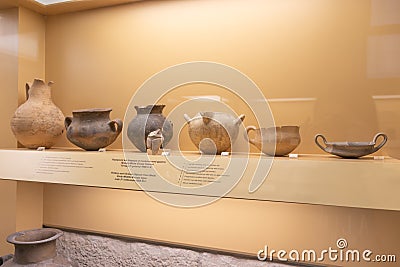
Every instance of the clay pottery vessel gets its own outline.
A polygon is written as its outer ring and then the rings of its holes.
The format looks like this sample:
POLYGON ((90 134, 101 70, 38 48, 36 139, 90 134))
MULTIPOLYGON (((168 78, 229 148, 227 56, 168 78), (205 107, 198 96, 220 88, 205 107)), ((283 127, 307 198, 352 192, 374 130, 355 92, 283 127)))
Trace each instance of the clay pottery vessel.
POLYGON ((223 152, 230 151, 232 145, 237 138, 240 124, 244 120, 245 116, 243 114, 236 118, 230 114, 221 112, 201 112, 191 119, 186 113, 184 116, 188 124, 189 134, 191 140, 200 151, 205 154, 219 154, 223 152))
POLYGON ((146 142, 146 147, 151 150, 149 152, 153 155, 158 155, 162 144, 164 140, 164 138, 162 134, 160 129, 157 130, 152 132, 151 131, 147 137, 146 142))
POLYGON ((22 266, 37 267, 55 266, 64 267, 74 267, 79 265, 73 263, 56 253, 56 240, 64 233, 58 229, 46 228, 38 229, 17 232, 8 236, 7 241, 15 246, 15 251, 14 256, 3 263, 2 267, 18 267, 22 266))
POLYGON ((53 146, 63 133, 64 129, 64 116, 60 109, 54 104, 51 98, 51 92, 50 87, 53 82, 46 83, 42 80, 36 78, 32 84, 26 83, 27 101, 17 108, 11 120, 11 129, 18 141, 24 146, 28 148, 35 149, 39 147, 49 148, 53 146))
POLYGON ((97 150, 101 148, 104 148, 113 143, 120 133, 122 129, 123 125, 122 121, 120 119, 110 120, 110 116, 111 108, 96 108, 92 109, 73 110, 73 117, 66 117, 65 122, 66 134, 69 141, 77 146, 86 150, 97 150))
POLYGON ((143 152, 146 152, 148 148, 155 150, 155 148, 148 147, 147 143, 151 144, 154 142, 147 141, 149 134, 158 130, 157 135, 162 142, 160 146, 163 149, 172 138, 173 134, 173 126, 172 122, 168 120, 163 116, 162 112, 165 106, 166 105, 148 105, 146 106, 135 106, 137 114, 129 124, 127 131, 127 135, 129 139, 134 145, 138 149, 143 152))
POLYGON ((357 158, 371 154, 379 150, 387 141, 387 136, 383 133, 377 133, 374 137, 372 142, 327 142, 326 138, 321 134, 317 134, 315 137, 315 143, 324 151, 331 154, 336 155, 343 158, 357 158), (378 137, 382 137, 382 142, 377 146, 375 146, 377 141, 378 137), (323 141, 325 146, 321 145, 318 140, 320 137, 323 141))
POLYGON ((248 126, 246 129, 246 133, 245 137, 248 141, 250 143, 256 147, 265 154, 272 156, 282 156, 286 155, 290 153, 297 148, 301 141, 301 139, 298 126, 286 126, 276 127, 262 128, 258 129, 254 126, 248 126), (253 135, 254 137, 250 139, 249 135, 253 135), (250 134, 251 131, 255 134, 250 134))

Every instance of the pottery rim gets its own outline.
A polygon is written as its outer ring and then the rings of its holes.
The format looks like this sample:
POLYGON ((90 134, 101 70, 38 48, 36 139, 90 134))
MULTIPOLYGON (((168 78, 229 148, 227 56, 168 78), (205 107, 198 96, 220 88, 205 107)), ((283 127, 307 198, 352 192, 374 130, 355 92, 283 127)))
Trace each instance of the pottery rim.
POLYGON ((294 125, 284 125, 280 126, 270 127, 271 128, 275 128, 276 131, 281 130, 279 131, 284 131, 286 129, 300 129, 300 126, 294 125))
POLYGON ((148 114, 158 113, 162 113, 162 112, 166 105, 164 104, 151 104, 153 105, 148 105, 134 106, 134 107, 138 114, 145 114, 150 113, 148 114))
POLYGON ((90 108, 88 109, 82 109, 74 110, 72 111, 73 115, 75 113, 85 113, 102 112, 111 112, 112 110, 112 108, 90 108))
POLYGON ((46 243, 55 240, 64 234, 61 230, 52 228, 38 228, 40 229, 35 229, 23 231, 18 232, 14 233, 7 237, 7 242, 17 245, 34 245, 46 243), (18 238, 35 232, 39 232, 39 233, 43 232, 45 239, 36 238, 36 234, 35 237, 30 241, 23 241, 17 240, 18 238))

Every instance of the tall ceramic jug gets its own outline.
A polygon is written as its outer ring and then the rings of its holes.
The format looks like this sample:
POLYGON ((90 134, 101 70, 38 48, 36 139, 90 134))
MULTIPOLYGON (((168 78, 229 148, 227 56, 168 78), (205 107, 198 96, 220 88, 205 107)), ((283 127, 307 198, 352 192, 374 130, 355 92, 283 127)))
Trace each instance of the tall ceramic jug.
POLYGON ((49 148, 53 146, 63 133, 64 129, 64 116, 60 109, 54 104, 51 98, 51 93, 50 86, 54 83, 50 81, 47 85, 43 80, 35 79, 32 84, 26 83, 27 101, 20 106, 19 106, 11 120, 11 128, 17 140, 24 146, 28 148, 35 149, 39 147, 44 147, 49 148))

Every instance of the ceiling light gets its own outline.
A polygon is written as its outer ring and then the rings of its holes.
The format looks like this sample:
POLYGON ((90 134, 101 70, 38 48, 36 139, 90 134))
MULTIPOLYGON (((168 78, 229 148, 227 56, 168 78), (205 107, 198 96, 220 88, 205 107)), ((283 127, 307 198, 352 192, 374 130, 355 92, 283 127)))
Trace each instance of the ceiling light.
POLYGON ((34 1, 41 3, 39 4, 48 5, 56 4, 60 3, 69 2, 72 0, 36 0, 34 1))

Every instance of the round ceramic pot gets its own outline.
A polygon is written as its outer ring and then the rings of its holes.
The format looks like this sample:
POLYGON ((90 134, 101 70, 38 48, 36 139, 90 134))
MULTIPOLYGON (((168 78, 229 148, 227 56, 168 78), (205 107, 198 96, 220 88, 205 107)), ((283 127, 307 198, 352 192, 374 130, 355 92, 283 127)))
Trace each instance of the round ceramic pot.
POLYGON ((26 86, 27 101, 18 107, 11 120, 11 129, 18 141, 24 146, 28 148, 35 149, 39 147, 49 148, 53 146, 63 133, 64 129, 64 116, 60 109, 52 102, 50 87, 53 83, 52 81, 47 84, 42 80, 36 78, 32 84, 27 83, 26 86))
POLYGON ((243 114, 236 118, 230 114, 221 112, 201 112, 191 119, 187 114, 183 114, 188 124, 190 139, 200 151, 205 154, 218 154, 230 150, 238 135, 240 123, 244 120, 245 116, 243 114))
POLYGON ((127 135, 129 139, 134 145, 138 149, 143 152, 146 152, 148 147, 147 145, 148 141, 148 137, 150 133, 158 133, 162 136, 162 140, 161 147, 165 147, 172 138, 173 134, 173 126, 172 122, 168 120, 163 116, 162 112, 165 106, 166 105, 149 105, 145 106, 135 106, 137 114, 129 124, 127 131, 127 135))
POLYGON ((4 262, 0 267, 23 267, 21 266, 38 267, 54 266, 65 267, 75 267, 79 265, 73 263, 56 253, 56 240, 64 233, 58 229, 46 228, 38 229, 17 232, 8 236, 7 241, 15 246, 15 251, 14 256, 4 262))
POLYGON ((120 133, 122 129, 123 125, 122 121, 120 119, 110 120, 110 116, 111 108, 97 108, 93 109, 73 110, 73 117, 65 117, 65 126, 67 133, 67 137, 70 142, 86 150, 97 150, 101 148, 104 148, 113 143, 120 133))

